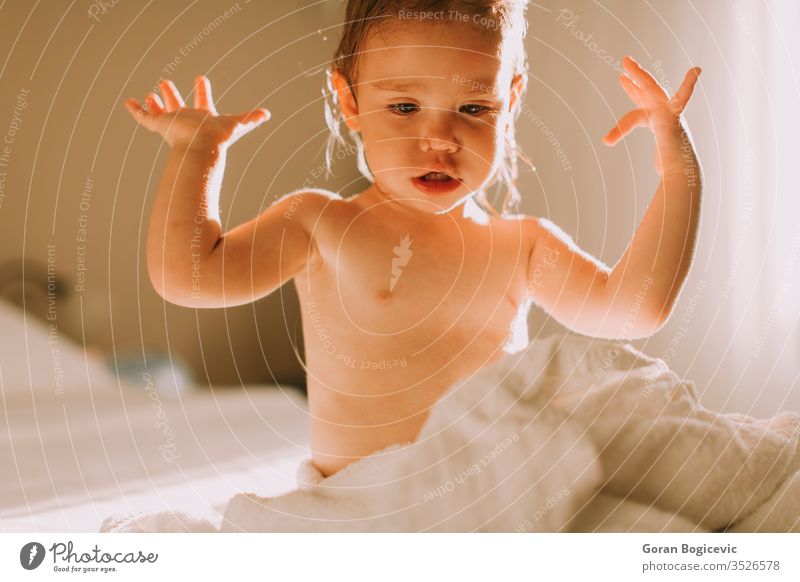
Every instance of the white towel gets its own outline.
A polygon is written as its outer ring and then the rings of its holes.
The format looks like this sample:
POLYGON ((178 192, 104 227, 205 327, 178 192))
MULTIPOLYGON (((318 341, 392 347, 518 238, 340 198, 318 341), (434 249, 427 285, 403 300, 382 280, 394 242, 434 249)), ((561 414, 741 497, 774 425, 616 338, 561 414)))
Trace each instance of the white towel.
POLYGON ((220 524, 205 518, 190 515, 184 512, 176 511, 163 511, 154 513, 142 512, 130 514, 122 514, 109 516, 101 524, 100 532, 111 533, 141 533, 152 532, 175 533, 211 533, 218 532, 220 524))
MULTIPOLYGON (((660 360, 648 357, 627 344, 572 335, 533 340, 525 350, 489 366, 449 390, 433 408, 417 440, 378 451, 325 479, 308 460, 298 468, 298 490, 276 497, 261 497, 256 493, 238 494, 229 501, 219 529, 228 531, 800 531, 800 414, 786 412, 762 421, 742 415, 715 413, 700 405, 694 383, 681 380, 660 360)), ((129 527, 175 527, 174 515, 169 519, 143 518, 105 531, 130 531, 129 527)), ((177 523, 189 523, 184 515, 177 523)))

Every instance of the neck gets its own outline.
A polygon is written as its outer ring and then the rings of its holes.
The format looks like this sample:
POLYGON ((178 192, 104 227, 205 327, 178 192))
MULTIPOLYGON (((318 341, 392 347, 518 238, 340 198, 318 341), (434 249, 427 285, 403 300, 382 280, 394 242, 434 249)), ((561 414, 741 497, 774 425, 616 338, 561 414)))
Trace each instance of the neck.
POLYGON ((445 210, 431 211, 433 205, 413 201, 409 202, 394 197, 390 194, 380 189, 374 182, 362 196, 367 202, 367 207, 379 204, 384 205, 390 210, 418 221, 430 221, 437 222, 446 217, 451 221, 475 223, 485 225, 489 223, 489 214, 479 206, 475 200, 475 193, 460 200, 453 206, 445 210))

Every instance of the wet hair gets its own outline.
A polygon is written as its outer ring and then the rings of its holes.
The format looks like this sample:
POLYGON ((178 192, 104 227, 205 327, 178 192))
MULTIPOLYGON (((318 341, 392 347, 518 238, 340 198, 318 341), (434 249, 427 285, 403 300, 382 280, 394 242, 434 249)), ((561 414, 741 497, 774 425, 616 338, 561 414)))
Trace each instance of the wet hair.
MULTIPOLYGON (((348 0, 341 39, 330 66, 326 70, 326 81, 323 93, 326 122, 330 130, 325 155, 326 168, 331 171, 334 150, 338 144, 350 150, 353 146, 347 144, 341 130, 344 120, 332 79, 333 70, 339 71, 353 92, 361 48, 368 34, 389 23, 402 22, 402 14, 426 14, 459 15, 461 21, 470 21, 495 33, 503 47, 503 58, 511 59, 513 69, 512 76, 520 75, 522 83, 505 137, 504 156, 493 180, 504 184, 506 188, 501 210, 504 214, 519 203, 520 197, 516 184, 519 153, 515 135, 515 123, 520 113, 527 85, 528 67, 523 42, 527 26, 524 13, 528 0, 348 0)), ((365 177, 373 180, 366 162, 363 145, 357 132, 350 130, 349 135, 355 145, 358 156, 358 168, 365 177)), ((477 198, 487 211, 497 214, 496 210, 483 194, 477 198)))

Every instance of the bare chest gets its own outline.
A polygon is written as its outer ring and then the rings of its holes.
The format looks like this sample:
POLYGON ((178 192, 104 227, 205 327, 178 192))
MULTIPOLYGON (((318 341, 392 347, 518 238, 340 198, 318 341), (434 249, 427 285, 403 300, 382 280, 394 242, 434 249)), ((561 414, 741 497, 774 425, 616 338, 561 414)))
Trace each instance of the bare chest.
POLYGON ((482 341, 492 345, 521 340, 510 336, 526 334, 528 308, 526 279, 529 250, 519 227, 466 227, 457 225, 440 229, 413 228, 409 225, 353 221, 329 240, 321 242, 325 266, 308 277, 303 293, 326 318, 331 326, 342 334, 379 344, 388 341, 423 345, 439 337, 451 350, 467 341, 479 346, 482 341))

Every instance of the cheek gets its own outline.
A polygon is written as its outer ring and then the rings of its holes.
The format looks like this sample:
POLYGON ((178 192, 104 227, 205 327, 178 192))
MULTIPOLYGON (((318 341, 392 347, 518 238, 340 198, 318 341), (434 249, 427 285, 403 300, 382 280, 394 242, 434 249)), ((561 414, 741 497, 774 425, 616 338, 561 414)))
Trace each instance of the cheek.
POLYGON ((413 139, 404 139, 404 136, 392 131, 385 131, 385 127, 372 132, 366 129, 362 131, 362 139, 364 140, 365 154, 369 166, 374 172, 390 170, 403 165, 405 161, 412 157, 413 149, 417 142, 413 139))
POLYGON ((495 166, 499 158, 503 155, 504 135, 503 131, 496 126, 494 119, 486 123, 476 127, 471 127, 463 133, 462 145, 464 153, 472 158, 481 171, 486 171, 495 166))
POLYGON ((373 169, 390 167, 399 163, 398 154, 415 147, 417 143, 414 138, 419 135, 414 124, 402 119, 395 120, 387 117, 380 112, 372 116, 361 120, 361 136, 365 146, 365 150, 368 161, 373 169))

